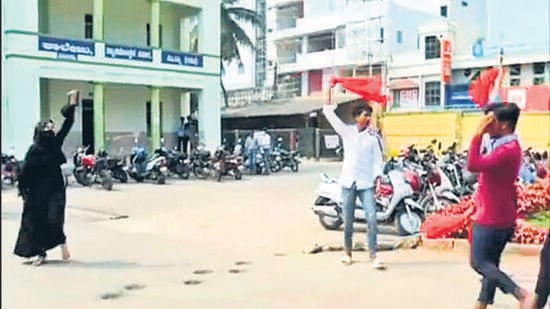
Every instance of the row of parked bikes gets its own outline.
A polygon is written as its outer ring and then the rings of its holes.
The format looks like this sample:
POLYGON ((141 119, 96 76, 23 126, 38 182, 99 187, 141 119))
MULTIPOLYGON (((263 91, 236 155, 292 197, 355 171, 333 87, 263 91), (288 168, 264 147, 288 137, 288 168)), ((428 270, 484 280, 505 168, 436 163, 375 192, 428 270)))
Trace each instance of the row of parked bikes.
MULTIPOLYGON (((72 162, 63 165, 62 169, 66 185, 69 185, 69 177, 74 177, 77 183, 83 186, 99 186, 108 191, 112 190, 115 182, 126 183, 131 179, 137 182, 151 181, 160 185, 165 184, 168 178, 173 176, 183 179, 189 179, 191 175, 198 179, 212 178, 220 182, 223 177, 230 177, 240 181, 247 170, 253 171, 253 174, 266 174, 278 172, 287 167, 296 173, 301 162, 299 154, 293 151, 289 151, 283 148, 281 138, 279 138, 276 146, 265 155, 264 150, 260 149, 253 153, 255 160, 242 153, 242 145, 236 145, 231 153, 227 150, 226 141, 213 154, 202 145, 191 150, 189 155, 182 152, 164 147, 164 140, 161 139, 161 147, 154 150, 150 156, 145 148, 135 139, 131 155, 120 158, 111 157, 106 151, 102 150, 95 154, 89 154, 89 146, 77 148, 72 155, 72 162), (249 166, 253 161, 255 166, 249 166)), ((2 154, 2 186, 15 186, 22 163, 12 155, 2 154)))
MULTIPOLYGON (((477 174, 470 173, 467 169, 467 151, 458 152, 456 143, 442 151, 441 143, 433 140, 427 148, 418 150, 415 145, 411 145, 401 150, 398 156, 390 159, 385 165, 383 176, 378 178, 375 188, 377 211, 377 220, 381 223, 394 224, 400 235, 404 236, 418 233, 422 223, 428 213, 434 212, 453 205, 459 203, 462 197, 473 193, 477 188, 477 174)), ((343 213, 340 187, 335 179, 323 174, 321 178, 321 183, 316 191, 316 198, 313 208, 314 214, 318 216, 321 225, 328 230, 339 229, 343 222, 343 213)), ((357 222, 366 222, 364 212, 360 204, 356 202, 355 217, 357 222)), ((541 157, 531 153, 530 147, 524 153, 524 157, 541 157)))

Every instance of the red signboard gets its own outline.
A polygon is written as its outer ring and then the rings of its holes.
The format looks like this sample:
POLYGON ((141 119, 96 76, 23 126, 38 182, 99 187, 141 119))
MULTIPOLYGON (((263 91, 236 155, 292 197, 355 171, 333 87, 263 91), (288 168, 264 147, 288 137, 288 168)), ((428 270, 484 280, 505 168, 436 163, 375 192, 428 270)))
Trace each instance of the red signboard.
POLYGON ((452 41, 445 39, 441 41, 441 48, 442 70, 442 82, 445 84, 451 84, 452 80, 452 72, 451 68, 452 56, 452 49, 451 42, 452 41))

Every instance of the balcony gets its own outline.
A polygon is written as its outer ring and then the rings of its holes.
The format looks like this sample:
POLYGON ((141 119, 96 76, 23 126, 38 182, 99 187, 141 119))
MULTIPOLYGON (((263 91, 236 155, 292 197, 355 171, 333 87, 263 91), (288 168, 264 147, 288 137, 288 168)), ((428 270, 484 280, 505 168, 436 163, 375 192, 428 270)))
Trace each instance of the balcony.
POLYGON ((205 75, 219 75, 219 56, 214 55, 198 54, 144 47, 126 46, 91 40, 77 40, 62 38, 58 38, 43 34, 14 30, 5 31, 6 47, 5 53, 6 58, 15 57, 38 60, 52 60, 62 62, 72 62, 82 64, 110 66, 147 70, 188 73, 205 75))
POLYGON ((336 29, 339 26, 345 24, 340 16, 325 16, 322 23, 319 22, 319 18, 301 18, 296 20, 296 26, 292 28, 277 30, 273 32, 273 40, 281 40, 287 38, 305 36, 303 35, 314 33, 328 31, 336 29))

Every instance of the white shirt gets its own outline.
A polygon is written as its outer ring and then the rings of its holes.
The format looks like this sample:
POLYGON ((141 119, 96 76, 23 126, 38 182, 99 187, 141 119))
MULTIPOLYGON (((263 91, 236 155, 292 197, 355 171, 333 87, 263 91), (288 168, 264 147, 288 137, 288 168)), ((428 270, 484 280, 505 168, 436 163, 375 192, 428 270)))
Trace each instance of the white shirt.
POLYGON ((358 190, 373 188, 375 184, 375 179, 383 174, 383 162, 382 153, 378 138, 367 130, 359 132, 356 125, 345 125, 342 121, 335 113, 336 105, 327 105, 323 108, 323 112, 328 121, 343 141, 344 155, 342 170, 340 177, 340 184, 344 187, 351 188, 354 182, 358 190))
POLYGON ((271 137, 268 133, 264 132, 261 132, 261 135, 259 135, 258 142, 259 146, 263 148, 270 148, 271 146, 271 137))

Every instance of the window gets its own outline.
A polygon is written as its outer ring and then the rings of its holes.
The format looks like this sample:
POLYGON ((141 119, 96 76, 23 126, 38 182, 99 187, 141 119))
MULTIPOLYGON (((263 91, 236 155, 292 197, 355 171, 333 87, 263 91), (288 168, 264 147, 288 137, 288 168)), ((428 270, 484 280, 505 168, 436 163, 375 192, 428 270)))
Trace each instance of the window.
POLYGON ((511 78, 510 81, 510 86, 520 86, 521 83, 521 79, 519 78, 511 78))
POLYGON ((510 75, 513 76, 520 76, 521 74, 521 67, 518 63, 518 65, 514 65, 510 66, 510 75))
POLYGON ((545 72, 545 64, 544 62, 540 62, 538 63, 534 63, 533 66, 533 73, 536 75, 540 74, 544 74, 545 72))
POLYGON ((384 27, 380 28, 380 43, 384 43, 384 28, 382 28, 384 27))
POLYGON ((397 39, 397 43, 399 44, 403 43, 403 37, 402 32, 403 31, 399 30, 398 29, 396 37, 397 39))
POLYGON ((428 106, 437 106, 441 105, 440 98, 441 85, 439 81, 434 81, 436 82, 426 82, 425 85, 425 105, 428 106))
POLYGON ((417 49, 420 49, 420 36, 421 35, 417 34, 417 49))
POLYGON ((85 14, 84 19, 84 38, 87 39, 92 39, 93 37, 93 15, 91 14, 85 14))
POLYGON ((539 77, 534 77, 533 81, 533 85, 541 85, 545 83, 545 79, 544 76, 537 76, 539 77))
POLYGON ((440 58, 441 50, 440 43, 439 39, 435 36, 428 36, 426 37, 425 38, 425 59, 435 59, 440 58))
POLYGON ((444 5, 445 6, 440 6, 440 16, 444 17, 448 17, 448 6, 444 5))
POLYGON ((534 76, 533 81, 533 85, 540 85, 544 84, 546 80, 545 76, 546 70, 546 63, 542 62, 538 62, 540 63, 534 63, 533 66, 533 72, 534 76))
POLYGON ((468 6, 468 2, 466 1, 461 1, 461 6, 463 7, 467 7, 468 6))
MULTIPOLYGON (((146 25, 146 45, 149 46, 151 45, 150 26, 150 25, 148 22, 146 25)), ((157 47, 162 47, 162 25, 159 25, 159 46, 157 47)))

